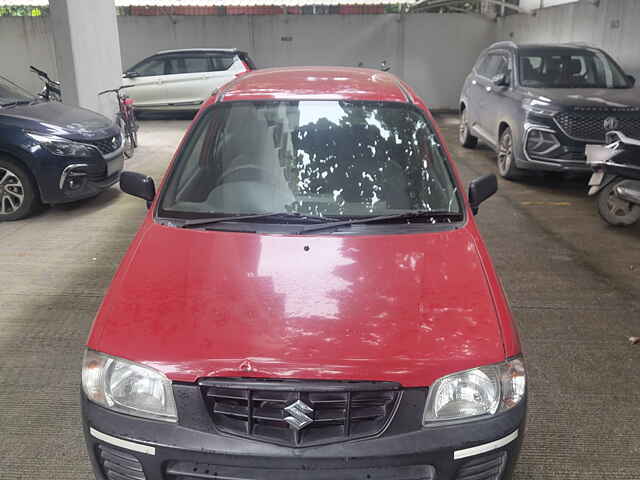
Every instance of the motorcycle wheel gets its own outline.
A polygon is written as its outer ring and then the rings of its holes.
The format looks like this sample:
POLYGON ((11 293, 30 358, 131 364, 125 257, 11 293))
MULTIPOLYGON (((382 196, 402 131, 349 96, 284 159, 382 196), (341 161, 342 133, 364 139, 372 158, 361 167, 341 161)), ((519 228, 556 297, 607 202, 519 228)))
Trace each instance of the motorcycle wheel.
POLYGON ((602 190, 599 194, 597 201, 599 214, 606 222, 613 226, 629 226, 635 224, 640 218, 640 206, 619 198, 615 192, 615 188, 625 179, 618 179, 611 182, 606 186, 602 190))

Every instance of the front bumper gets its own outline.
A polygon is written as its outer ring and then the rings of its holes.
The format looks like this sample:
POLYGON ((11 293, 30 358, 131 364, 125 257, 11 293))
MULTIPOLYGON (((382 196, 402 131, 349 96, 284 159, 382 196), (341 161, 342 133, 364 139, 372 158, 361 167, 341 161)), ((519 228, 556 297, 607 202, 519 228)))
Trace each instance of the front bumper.
POLYGON ((470 422, 421 428, 421 417, 427 389, 405 389, 394 418, 380 435, 370 438, 302 448, 287 447, 224 434, 216 431, 197 387, 189 385, 173 385, 180 421, 176 424, 128 416, 105 409, 82 398, 83 422, 88 451, 97 480, 184 480, 207 479, 272 480, 412 480, 505 480, 510 478, 521 446, 525 425, 526 401, 508 411, 489 418, 470 422))
POLYGON ((517 168, 531 170, 584 173, 591 171, 591 167, 587 164, 585 151, 586 143, 569 138, 558 128, 552 118, 546 117, 529 115, 524 125, 520 146, 515 150, 517 168), (552 151, 541 154, 531 150, 528 145, 530 136, 536 132, 542 132, 554 135, 558 142, 558 148, 552 151))
POLYGON ((42 201, 49 204, 57 204, 77 201, 95 196, 118 182, 124 166, 124 145, 108 155, 103 155, 97 151, 92 158, 63 158, 55 156, 40 148, 40 162, 42 166, 36 174, 42 201))

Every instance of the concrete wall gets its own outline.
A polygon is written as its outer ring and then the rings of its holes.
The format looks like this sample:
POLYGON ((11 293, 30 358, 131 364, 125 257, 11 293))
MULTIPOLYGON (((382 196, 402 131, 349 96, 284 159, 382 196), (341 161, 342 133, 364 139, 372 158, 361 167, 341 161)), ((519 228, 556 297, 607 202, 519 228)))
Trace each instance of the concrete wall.
POLYGON ((524 15, 512 15, 500 20, 498 24, 498 39, 513 40, 519 43, 547 42, 551 43, 572 42, 585 42, 602 48, 618 61, 625 70, 640 79, 640 28, 640 0, 601 0, 599 6, 590 0, 581 0, 581 2, 538 10, 536 16, 524 15))
MULTIPOLYGON (((377 67, 383 59, 391 65, 391 71, 408 81, 433 108, 455 108, 464 79, 480 51, 495 40, 495 23, 469 15, 416 14, 403 16, 399 15, 246 16, 118 17, 123 69, 129 67, 143 58, 160 50, 177 48, 234 46, 249 51, 259 66, 326 65, 369 66, 377 67)), ((8 33, 20 28, 30 31, 32 26, 22 27, 26 23, 38 21, 42 39, 48 37, 46 22, 41 19, 0 17, 0 51, 12 57, 8 68, 0 67, 0 74, 9 76, 33 89, 34 83, 29 74, 27 58, 37 56, 31 51, 33 43, 29 33, 18 36, 8 33), (4 26, 19 23, 10 30, 4 26)), ((48 62, 37 58, 42 65, 48 62)))
POLYGON ((58 78, 53 39, 50 33, 48 19, 44 17, 0 17, 0 75, 18 83, 29 91, 36 92, 41 89, 42 84, 36 75, 29 72, 29 65, 33 65, 53 74, 52 78, 58 78))

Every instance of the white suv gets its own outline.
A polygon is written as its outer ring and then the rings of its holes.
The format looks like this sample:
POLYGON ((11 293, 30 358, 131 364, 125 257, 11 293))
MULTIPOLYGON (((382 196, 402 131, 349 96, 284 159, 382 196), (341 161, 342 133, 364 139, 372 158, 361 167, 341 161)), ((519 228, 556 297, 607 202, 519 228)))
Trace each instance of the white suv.
POLYGON ((151 110, 197 110, 204 101, 218 88, 242 74, 255 69, 255 65, 246 53, 235 49, 186 49, 178 50, 162 51, 141 61, 129 69, 123 76, 123 85, 128 86, 126 92, 133 99, 136 110, 146 111, 151 110))

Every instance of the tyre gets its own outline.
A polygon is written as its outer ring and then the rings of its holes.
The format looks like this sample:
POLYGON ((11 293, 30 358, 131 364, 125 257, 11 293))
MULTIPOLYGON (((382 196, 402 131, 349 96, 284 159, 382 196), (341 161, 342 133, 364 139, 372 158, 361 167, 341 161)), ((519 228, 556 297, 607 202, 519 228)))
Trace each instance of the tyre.
POLYGON ((616 179, 611 182, 602 189, 598 195, 597 202, 599 215, 609 224, 615 226, 629 226, 635 224, 640 218, 640 206, 621 199, 615 194, 615 188, 625 179, 616 179))
POLYGON ((39 194, 30 174, 21 166, 7 157, 0 156, 0 221, 8 221, 19 220, 27 217, 36 211, 40 206, 39 194))
POLYGON ((470 129, 468 124, 467 113, 466 109, 462 111, 460 118, 459 135, 459 140, 461 145, 466 148, 471 149, 475 148, 478 142, 478 138, 474 136, 470 133, 470 129))
POLYGON ((497 165, 500 176, 508 180, 513 180, 519 178, 522 172, 517 168, 515 164, 513 142, 513 135, 510 127, 506 127, 501 134, 499 140, 497 152, 497 165))

